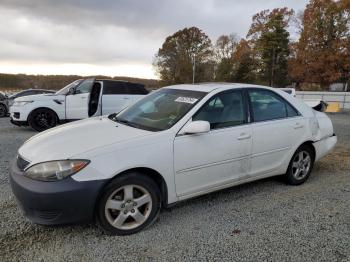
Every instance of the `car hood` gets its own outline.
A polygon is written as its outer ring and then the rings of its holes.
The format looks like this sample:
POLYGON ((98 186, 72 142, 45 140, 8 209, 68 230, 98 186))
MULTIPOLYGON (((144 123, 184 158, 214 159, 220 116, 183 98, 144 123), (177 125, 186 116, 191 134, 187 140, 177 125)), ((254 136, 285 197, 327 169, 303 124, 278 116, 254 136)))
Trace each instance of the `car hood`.
POLYGON ((33 164, 41 162, 53 160, 68 159, 76 155, 111 144, 122 142, 126 142, 134 139, 153 134, 153 132, 134 128, 113 121, 105 117, 97 117, 93 118, 82 120, 67 124, 45 131, 31 138, 24 143, 18 152, 22 157, 33 164))
POLYGON ((32 95, 20 97, 15 99, 14 101, 18 102, 23 101, 40 101, 51 100, 57 98, 64 98, 64 95, 48 94, 38 94, 36 95, 32 95))

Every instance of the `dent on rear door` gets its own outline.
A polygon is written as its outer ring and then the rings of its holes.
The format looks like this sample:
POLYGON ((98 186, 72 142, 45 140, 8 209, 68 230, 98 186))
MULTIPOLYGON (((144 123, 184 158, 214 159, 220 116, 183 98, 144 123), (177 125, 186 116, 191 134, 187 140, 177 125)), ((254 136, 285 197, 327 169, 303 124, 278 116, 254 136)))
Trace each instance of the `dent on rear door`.
POLYGON ((302 117, 291 118, 262 122, 253 124, 253 145, 251 165, 251 175, 260 175, 266 173, 272 172, 281 168, 283 164, 287 161, 289 162, 289 157, 295 152, 292 152, 304 137, 305 129, 305 119, 302 117))

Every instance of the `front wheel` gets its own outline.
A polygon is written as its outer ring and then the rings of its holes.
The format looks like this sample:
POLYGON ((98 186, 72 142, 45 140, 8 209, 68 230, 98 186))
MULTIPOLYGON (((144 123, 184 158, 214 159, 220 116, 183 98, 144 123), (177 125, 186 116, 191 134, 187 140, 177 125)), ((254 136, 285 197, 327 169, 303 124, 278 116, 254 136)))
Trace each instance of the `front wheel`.
POLYGON ((286 179, 289 184, 294 185, 299 185, 305 182, 308 178, 313 168, 315 156, 314 157, 314 152, 310 146, 308 145, 302 145, 297 149, 292 158, 288 167, 288 169, 286 175, 286 179))
POLYGON ((159 188, 153 180, 139 173, 131 173, 115 179, 107 186, 99 201, 96 213, 97 222, 104 231, 110 234, 123 235, 127 235, 139 232, 140 231, 153 223, 159 214, 160 208, 160 195, 159 188))
POLYGON ((55 113, 51 110, 43 108, 40 108, 35 110, 29 115, 28 120, 29 125, 35 130, 40 132, 56 126, 58 122, 58 119, 55 113))

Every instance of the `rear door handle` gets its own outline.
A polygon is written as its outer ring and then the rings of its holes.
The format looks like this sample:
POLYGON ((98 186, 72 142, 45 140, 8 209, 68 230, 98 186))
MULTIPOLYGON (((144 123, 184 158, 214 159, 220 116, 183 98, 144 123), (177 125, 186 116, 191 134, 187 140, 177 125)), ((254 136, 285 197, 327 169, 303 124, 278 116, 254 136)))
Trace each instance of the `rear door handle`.
POLYGON ((303 127, 304 126, 300 123, 295 123, 293 126, 294 129, 298 129, 303 127))
POLYGON ((240 136, 236 139, 241 140, 250 139, 251 137, 251 135, 249 134, 244 133, 240 134, 240 136))

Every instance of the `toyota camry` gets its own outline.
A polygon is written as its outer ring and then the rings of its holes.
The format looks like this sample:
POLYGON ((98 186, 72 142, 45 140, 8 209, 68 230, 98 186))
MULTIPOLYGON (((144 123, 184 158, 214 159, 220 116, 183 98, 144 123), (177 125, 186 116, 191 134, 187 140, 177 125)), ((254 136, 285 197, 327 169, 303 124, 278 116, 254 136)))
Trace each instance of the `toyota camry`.
POLYGON ((335 147, 337 139, 333 131, 332 122, 326 114, 316 111, 288 93, 269 87, 241 84, 212 84, 176 85, 163 88, 148 95, 123 111, 106 116, 91 118, 63 125, 43 132, 29 139, 19 148, 17 157, 12 166, 10 178, 12 189, 24 214, 33 222, 48 225, 74 223, 94 220, 107 233, 122 235, 136 233, 152 224, 156 219, 161 208, 169 206, 177 202, 225 188, 272 176, 282 175, 289 185, 300 185, 306 181, 312 171, 314 163, 335 147))

